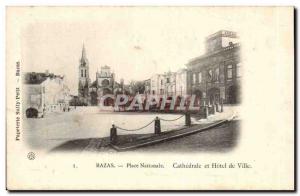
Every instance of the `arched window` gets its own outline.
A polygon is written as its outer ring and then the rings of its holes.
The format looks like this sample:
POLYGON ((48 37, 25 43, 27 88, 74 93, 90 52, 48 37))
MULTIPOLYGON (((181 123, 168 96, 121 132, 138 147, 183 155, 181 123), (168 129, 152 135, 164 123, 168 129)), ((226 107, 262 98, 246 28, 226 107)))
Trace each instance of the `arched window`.
POLYGON ((196 82, 196 73, 193 73, 193 78, 192 83, 195 84, 196 82))
POLYGON ((198 83, 202 83, 202 72, 199 72, 198 75, 198 83))
POLYGON ((210 69, 208 71, 208 81, 210 81, 210 83, 213 79, 213 71, 214 70, 210 69))
POLYGON ((214 78, 215 81, 219 81, 219 72, 220 72, 219 68, 216 68, 215 71, 215 80, 214 78))

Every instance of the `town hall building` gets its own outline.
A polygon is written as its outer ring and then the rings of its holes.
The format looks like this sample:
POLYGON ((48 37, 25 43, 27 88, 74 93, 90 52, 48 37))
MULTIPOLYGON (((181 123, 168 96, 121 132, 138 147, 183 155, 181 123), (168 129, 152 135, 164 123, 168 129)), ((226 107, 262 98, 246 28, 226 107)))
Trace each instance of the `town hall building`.
POLYGON ((241 99, 240 95, 241 81, 242 74, 241 69, 242 65, 240 57, 240 47, 239 38, 236 32, 221 30, 207 37, 205 41, 206 53, 189 61, 187 65, 188 74, 187 83, 188 93, 196 95, 201 100, 210 103, 220 103, 221 101, 225 103, 232 104, 240 103, 241 99))

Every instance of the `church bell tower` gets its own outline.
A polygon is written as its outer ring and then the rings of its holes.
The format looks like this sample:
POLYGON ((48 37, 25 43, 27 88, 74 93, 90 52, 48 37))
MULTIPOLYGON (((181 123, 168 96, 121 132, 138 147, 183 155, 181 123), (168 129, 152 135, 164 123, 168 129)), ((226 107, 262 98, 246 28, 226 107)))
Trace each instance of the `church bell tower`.
POLYGON ((86 56, 86 52, 85 47, 83 44, 81 58, 79 61, 79 75, 78 96, 80 97, 87 98, 89 95, 89 87, 90 83, 89 72, 89 64, 88 60, 86 56))

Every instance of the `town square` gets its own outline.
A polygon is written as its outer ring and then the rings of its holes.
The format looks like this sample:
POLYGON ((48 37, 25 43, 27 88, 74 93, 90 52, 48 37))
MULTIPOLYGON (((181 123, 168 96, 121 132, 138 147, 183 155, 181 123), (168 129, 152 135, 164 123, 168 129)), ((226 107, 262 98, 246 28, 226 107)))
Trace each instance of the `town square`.
MULTIPOLYGON (((174 130, 180 130, 195 124, 203 125, 238 117, 237 112, 241 102, 240 91, 241 70, 239 37, 236 32, 221 30, 204 38, 205 53, 198 57, 192 58, 178 70, 155 74, 143 80, 130 80, 127 84, 121 76, 117 79, 118 71, 113 72, 110 66, 104 65, 97 70, 95 80, 91 79, 90 66, 86 47, 83 43, 77 69, 78 81, 72 83, 77 85, 77 94, 71 94, 70 88, 65 82, 65 76, 49 72, 24 72, 23 101, 24 129, 30 145, 34 147, 49 150, 63 149, 69 142, 82 139, 82 143, 89 138, 107 138, 105 147, 112 145, 118 140, 118 135, 148 135, 146 140, 142 140, 138 137, 121 143, 130 143, 122 149, 142 147, 149 143, 150 146, 178 137, 177 141, 189 132, 175 133, 174 130), (162 133, 169 133, 163 137, 158 135, 162 133)), ((236 140, 238 124, 234 123, 228 131, 235 130, 235 134, 231 133, 229 140, 236 140)), ((84 149, 96 149, 86 146, 91 146, 93 142, 88 141, 84 149)), ((100 144, 94 141, 94 146, 100 144)), ((195 127, 191 130, 201 129, 195 127)), ((114 150, 120 150, 118 146, 114 150)))
POLYGON ((295 146, 294 102, 295 58, 294 27, 295 7, 219 6, 188 6, 7 6, 6 11, 6 119, 6 170, 8 190, 48 191, 164 191, 222 191, 293 190, 295 178, 294 172, 295 146))

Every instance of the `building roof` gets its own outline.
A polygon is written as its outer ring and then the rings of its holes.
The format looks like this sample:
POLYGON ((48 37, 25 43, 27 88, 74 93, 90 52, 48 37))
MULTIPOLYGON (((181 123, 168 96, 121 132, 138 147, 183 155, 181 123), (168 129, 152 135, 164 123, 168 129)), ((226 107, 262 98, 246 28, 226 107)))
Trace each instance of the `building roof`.
POLYGON ((25 72, 24 75, 23 83, 26 84, 40 84, 49 78, 51 79, 54 78, 58 78, 62 79, 65 77, 57 75, 56 75, 52 73, 45 73, 29 72, 25 72))
POLYGON ((225 47, 224 47, 214 51, 210 52, 194 58, 190 60, 189 61, 187 64, 187 65, 191 65, 192 64, 197 63, 197 62, 202 60, 213 55, 220 53, 220 52, 229 51, 233 49, 239 48, 240 46, 240 44, 238 43, 236 43, 229 46, 225 47))
POLYGON ((97 85, 97 81, 96 80, 89 86, 91 87, 95 87, 96 89, 97 85))
POLYGON ((110 69, 110 67, 106 65, 105 65, 100 68, 106 69, 110 69))
POLYGON ((176 73, 180 73, 185 72, 188 70, 185 68, 181 68, 179 69, 178 69, 176 73))
POLYGON ((233 31, 223 30, 221 30, 217 32, 206 37, 206 41, 207 40, 217 37, 221 37, 219 36, 225 37, 238 38, 237 33, 233 31))

